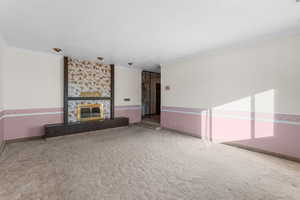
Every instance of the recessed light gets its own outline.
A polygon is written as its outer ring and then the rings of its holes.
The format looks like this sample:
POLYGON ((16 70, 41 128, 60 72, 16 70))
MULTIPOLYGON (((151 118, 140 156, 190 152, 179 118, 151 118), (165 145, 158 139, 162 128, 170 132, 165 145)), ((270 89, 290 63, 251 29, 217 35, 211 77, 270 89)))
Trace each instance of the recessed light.
POLYGON ((129 62, 128 65, 131 66, 134 64, 131 62, 129 62))

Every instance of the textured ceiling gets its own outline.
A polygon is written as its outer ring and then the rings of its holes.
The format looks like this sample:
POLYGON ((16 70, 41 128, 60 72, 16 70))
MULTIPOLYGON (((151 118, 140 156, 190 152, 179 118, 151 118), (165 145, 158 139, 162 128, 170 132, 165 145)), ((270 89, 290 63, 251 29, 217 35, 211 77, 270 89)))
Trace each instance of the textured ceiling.
POLYGON ((48 51, 54 47, 62 48, 65 55, 71 55, 79 58, 94 59, 98 56, 104 57, 106 63, 125 64, 129 62, 134 62, 136 66, 153 66, 209 49, 240 41, 258 37, 275 32, 278 32, 300 26, 300 4, 293 0, 189 0, 185 1, 179 0, 70 0, 0 0, 0 32, 9 45, 35 50, 48 51))

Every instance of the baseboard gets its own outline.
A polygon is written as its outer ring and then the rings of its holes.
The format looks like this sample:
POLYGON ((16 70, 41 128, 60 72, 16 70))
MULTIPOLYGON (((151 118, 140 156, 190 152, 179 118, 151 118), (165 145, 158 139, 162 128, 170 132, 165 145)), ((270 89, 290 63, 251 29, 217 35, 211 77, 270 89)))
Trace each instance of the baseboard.
POLYGON ((37 140, 43 139, 43 136, 32 136, 34 137, 20 138, 15 139, 7 140, 6 141, 7 144, 20 142, 24 142, 28 141, 37 140))
POLYGON ((287 160, 293 161, 295 162, 299 162, 300 164, 300 158, 295 157, 291 156, 288 156, 283 154, 272 152, 269 151, 256 148, 247 146, 234 143, 230 142, 224 142, 226 143, 221 143, 223 144, 239 148, 254 152, 261 153, 272 156, 287 160))
POLYGON ((129 127, 136 126, 140 124, 140 122, 136 122, 132 123, 129 123, 129 127))
POLYGON ((4 141, 3 140, 0 144, 0 157, 3 152, 5 147, 6 142, 4 141))
POLYGON ((174 132, 180 134, 189 136, 194 137, 200 139, 202 139, 202 137, 194 134, 181 131, 175 130, 176 129, 165 128, 161 126, 161 130, 165 130, 174 132))

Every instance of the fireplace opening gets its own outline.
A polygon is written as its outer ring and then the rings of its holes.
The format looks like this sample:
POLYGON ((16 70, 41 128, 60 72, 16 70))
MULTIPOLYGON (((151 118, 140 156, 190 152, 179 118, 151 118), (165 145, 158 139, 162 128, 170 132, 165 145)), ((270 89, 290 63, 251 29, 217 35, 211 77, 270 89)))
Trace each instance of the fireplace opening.
POLYGON ((81 108, 80 110, 80 114, 81 118, 87 118, 91 117, 90 114, 91 116, 90 108, 81 108))
POLYGON ((97 107, 93 108, 92 109, 91 115, 94 117, 96 117, 100 116, 100 112, 101 113, 99 108, 97 107))
POLYGON ((83 121, 98 120, 102 120, 104 119, 104 115, 103 104, 79 104, 77 107, 77 117, 78 121, 83 121))

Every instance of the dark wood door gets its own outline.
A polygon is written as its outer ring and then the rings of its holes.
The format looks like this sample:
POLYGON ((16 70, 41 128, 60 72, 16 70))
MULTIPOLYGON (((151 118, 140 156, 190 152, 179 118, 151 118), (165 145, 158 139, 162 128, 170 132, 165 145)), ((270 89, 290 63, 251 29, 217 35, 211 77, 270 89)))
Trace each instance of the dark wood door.
POLYGON ((156 114, 160 114, 161 110, 161 85, 162 84, 158 83, 156 85, 156 114))

